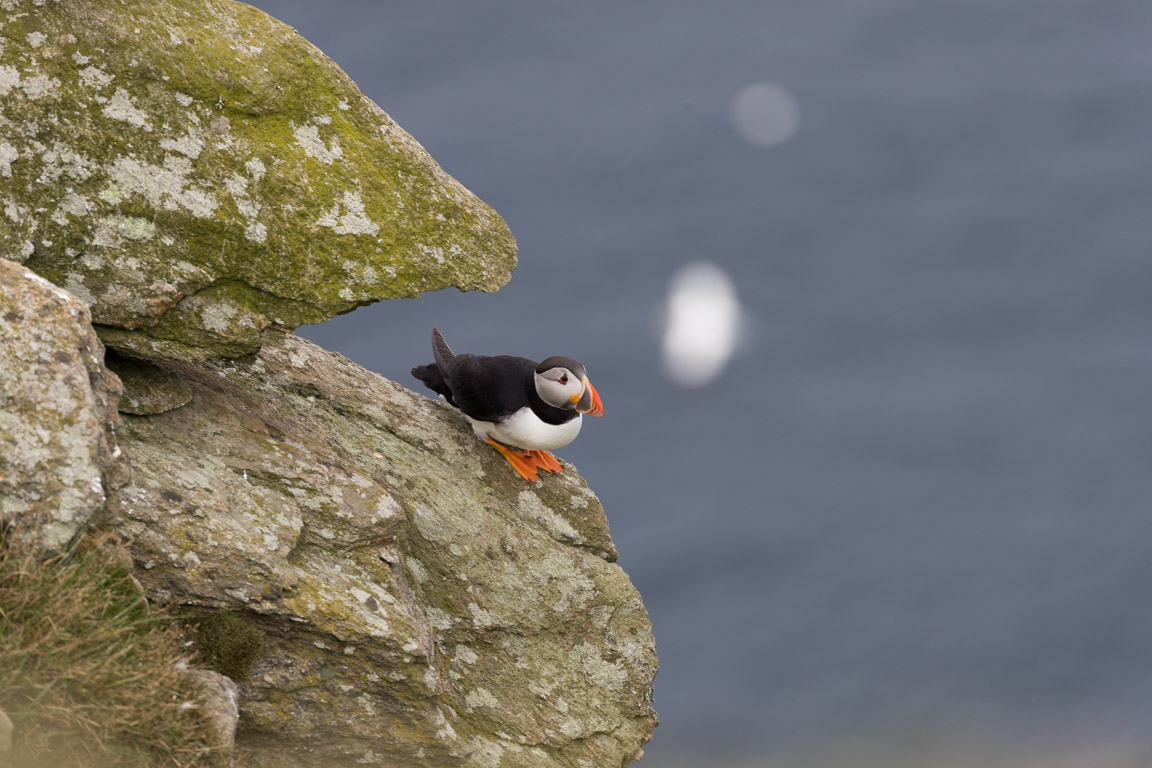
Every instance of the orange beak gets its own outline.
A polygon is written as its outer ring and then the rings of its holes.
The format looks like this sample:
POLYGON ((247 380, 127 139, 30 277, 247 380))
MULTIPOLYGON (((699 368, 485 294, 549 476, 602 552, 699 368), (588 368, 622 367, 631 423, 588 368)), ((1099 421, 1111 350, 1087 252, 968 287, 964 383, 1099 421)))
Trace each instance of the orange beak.
POLYGON ((599 417, 603 417, 604 411, 601 399, 597 392, 586 377, 583 381, 585 386, 584 391, 580 397, 575 410, 581 413, 599 417))

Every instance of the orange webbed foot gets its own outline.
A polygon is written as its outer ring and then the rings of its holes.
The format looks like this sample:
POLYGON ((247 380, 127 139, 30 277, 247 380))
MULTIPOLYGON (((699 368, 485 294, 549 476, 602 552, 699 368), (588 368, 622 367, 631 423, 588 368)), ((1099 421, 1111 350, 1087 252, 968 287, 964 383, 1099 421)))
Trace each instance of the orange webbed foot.
POLYGON ((529 452, 537 468, 553 473, 558 473, 563 471, 563 466, 547 451, 539 450, 541 451, 533 451, 529 452))
POLYGON ((527 481, 534 482, 538 481, 537 465, 531 452, 520 453, 512 450, 490 438, 486 441, 500 452, 517 473, 527 481))

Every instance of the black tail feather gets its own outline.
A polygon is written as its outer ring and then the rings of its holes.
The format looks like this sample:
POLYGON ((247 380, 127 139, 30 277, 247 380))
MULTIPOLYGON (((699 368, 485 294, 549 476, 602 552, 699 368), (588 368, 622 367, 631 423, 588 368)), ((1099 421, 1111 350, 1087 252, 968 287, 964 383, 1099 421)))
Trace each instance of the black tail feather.
POLYGON ((434 328, 432 335, 432 344, 435 360, 441 371, 441 375, 449 379, 451 378, 451 363, 455 357, 455 353, 451 349, 438 329, 434 328))

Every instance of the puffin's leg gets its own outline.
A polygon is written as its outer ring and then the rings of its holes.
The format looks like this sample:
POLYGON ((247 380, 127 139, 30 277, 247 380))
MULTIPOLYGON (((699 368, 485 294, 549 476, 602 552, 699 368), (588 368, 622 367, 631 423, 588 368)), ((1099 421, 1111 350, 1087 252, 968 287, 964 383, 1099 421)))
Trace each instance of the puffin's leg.
POLYGON ((563 471, 563 467, 549 452, 542 450, 531 452, 534 460, 535 466, 546 471, 554 473, 558 473, 563 471))
POLYGON ((489 437, 486 442, 491 445, 499 451, 509 463, 522 477, 530 482, 535 482, 539 479, 535 464, 530 457, 513 451, 489 437))

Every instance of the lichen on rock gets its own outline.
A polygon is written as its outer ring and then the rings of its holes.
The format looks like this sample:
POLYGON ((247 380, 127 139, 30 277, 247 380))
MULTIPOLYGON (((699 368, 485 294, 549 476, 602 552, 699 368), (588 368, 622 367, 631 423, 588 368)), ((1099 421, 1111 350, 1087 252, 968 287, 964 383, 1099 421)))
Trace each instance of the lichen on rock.
POLYGON ((314 323, 382 298, 409 297, 448 286, 493 291, 506 283, 515 265, 515 243, 501 218, 445 172, 329 59, 285 25, 250 6, 228 0, 58 0, 5 0, 0 41, 0 249, 84 300, 105 344, 136 357, 193 360, 255 352, 268 328, 314 323))
POLYGON ((264 632, 264 652, 243 685, 243 718, 237 741, 246 765, 572 766, 625 764, 646 741, 656 720, 649 701, 656 662, 650 625, 639 597, 615 559, 602 508, 572 469, 528 487, 497 454, 476 440, 457 413, 290 334, 268 340, 254 359, 194 364, 158 364, 192 388, 190 403, 158 416, 125 416, 124 441, 134 467, 132 483, 119 493, 102 524, 131 539, 141 581, 157 600, 229 611, 264 632))
POLYGON ((239 689, 209 672, 200 676, 219 702, 216 732, 225 742, 234 727, 240 764, 257 768, 376 765, 439 768, 615 768, 634 760, 657 722, 650 700, 656 660, 650 623, 640 597, 618 564, 603 508, 573 468, 529 486, 473 434, 458 413, 292 335, 288 330, 384 298, 413 296, 438 288, 497 290, 515 266, 515 244, 502 220, 442 170, 331 62, 289 28, 249 6, 224 0, 0 0, 0 251, 16 259, 0 266, 0 513, 60 544, 88 524, 124 540, 149 599, 201 617, 201 656, 235 677, 239 689))
POLYGON ((60 548, 85 527, 92 514, 103 507, 109 489, 124 481, 126 461, 116 435, 120 422, 116 407, 121 391, 119 379, 104 367, 104 349, 89 325, 87 308, 73 296, 17 263, 0 258, 0 487, 0 518, 19 521, 17 529, 52 549, 60 548))

